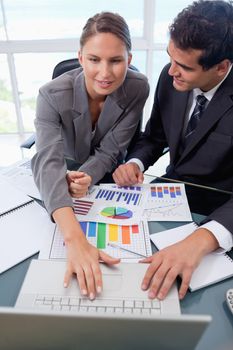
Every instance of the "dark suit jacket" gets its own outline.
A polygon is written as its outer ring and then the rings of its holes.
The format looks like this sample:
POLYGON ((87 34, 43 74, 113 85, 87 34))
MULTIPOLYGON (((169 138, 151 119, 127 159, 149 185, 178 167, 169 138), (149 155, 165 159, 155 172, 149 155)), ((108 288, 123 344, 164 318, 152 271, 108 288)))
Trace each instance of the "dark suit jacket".
MULTIPOLYGON (((184 123, 185 113, 190 92, 180 92, 174 89, 172 82, 174 80, 168 74, 169 64, 162 70, 155 94, 153 109, 145 130, 135 147, 130 154, 129 158, 135 157, 140 159, 143 163, 146 169, 156 161, 162 154, 165 147, 169 147, 170 151, 170 164, 166 175, 171 178, 218 188, 223 190, 232 191, 233 185, 233 69, 217 91, 209 104, 202 117, 186 148, 181 152, 180 142, 184 123)), ((232 198, 225 203, 210 214, 207 220, 213 219, 224 225, 227 229, 233 233, 233 200, 232 198)))

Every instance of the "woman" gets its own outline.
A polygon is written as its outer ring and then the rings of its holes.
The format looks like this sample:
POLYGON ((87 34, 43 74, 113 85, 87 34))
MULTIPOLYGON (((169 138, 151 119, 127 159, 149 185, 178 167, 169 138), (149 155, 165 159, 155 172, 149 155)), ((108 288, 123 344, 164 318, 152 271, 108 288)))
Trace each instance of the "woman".
POLYGON ((119 263, 119 259, 114 259, 89 244, 73 211, 73 204, 71 196, 78 197, 85 195, 90 185, 99 182, 106 173, 113 171, 117 164, 118 160, 125 152, 138 124, 149 90, 147 79, 141 74, 128 69, 132 58, 131 51, 131 41, 128 26, 121 16, 107 12, 103 12, 94 16, 87 21, 80 39, 79 61, 82 67, 63 74, 42 87, 39 92, 35 124, 36 128, 36 142, 37 152, 32 160, 32 168, 35 181, 39 189, 46 208, 63 233, 67 251, 67 267, 63 286, 67 286, 73 273, 76 274, 82 295, 88 295, 90 299, 94 299, 96 294, 102 291, 102 279, 99 264, 99 260, 109 264, 119 263), (77 170, 67 174, 66 158, 74 159, 78 165, 77 170))

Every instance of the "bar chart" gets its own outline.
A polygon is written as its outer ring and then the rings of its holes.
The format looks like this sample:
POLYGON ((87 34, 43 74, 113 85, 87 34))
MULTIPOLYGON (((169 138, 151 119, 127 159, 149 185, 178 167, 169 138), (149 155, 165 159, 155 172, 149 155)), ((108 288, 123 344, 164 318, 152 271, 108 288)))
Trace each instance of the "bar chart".
POLYGON ((163 186, 159 185, 161 186, 151 186, 150 190, 151 192, 151 197, 156 198, 176 198, 181 196, 181 187, 179 186, 169 186, 165 185, 163 186))
POLYGON ((96 197, 95 195, 95 200, 101 199, 102 200, 109 201, 114 201, 119 204, 120 203, 136 206, 138 206, 140 203, 142 195, 140 193, 129 191, 109 189, 100 188, 97 192, 96 197))
MULTIPOLYGON (((131 261, 139 258, 135 254, 121 250, 117 248, 109 246, 108 243, 115 243, 121 246, 143 255, 147 256, 151 255, 151 247, 147 222, 142 221, 134 225, 115 225, 97 222, 84 222, 83 220, 80 224, 85 235, 89 242, 96 247, 104 251, 110 255, 117 258, 125 259, 131 261)), ((62 235, 57 226, 52 241, 49 259, 66 259, 66 249, 62 235)))
POLYGON ((82 215, 86 215, 88 214, 90 210, 93 205, 93 202, 91 201, 75 199, 73 199, 73 203, 74 213, 77 214, 82 215))
POLYGON ((190 211, 186 194, 184 184, 168 183, 159 183, 150 186, 145 208, 142 215, 143 219, 150 221, 156 221, 154 220, 163 221, 192 221, 192 217, 190 211))

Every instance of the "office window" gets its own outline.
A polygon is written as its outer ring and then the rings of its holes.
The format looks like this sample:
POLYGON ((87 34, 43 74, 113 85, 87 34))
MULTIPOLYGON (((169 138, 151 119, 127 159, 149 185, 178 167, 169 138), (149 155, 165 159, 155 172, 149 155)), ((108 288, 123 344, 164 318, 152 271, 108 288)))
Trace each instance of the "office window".
POLYGON ((162 69, 168 62, 169 64, 170 59, 166 51, 162 50, 164 51, 154 51, 153 54, 153 61, 154 73, 151 82, 151 90, 154 93, 159 76, 162 69))
POLYGON ((125 2, 125 0, 88 0, 84 1, 78 0, 43 0, 39 1, 29 0, 0 0, 0 61, 1 65, 0 86, 0 133, 17 133, 24 139, 24 133, 34 131, 35 106, 39 87, 51 79, 53 68, 59 61, 76 56, 79 43, 79 39, 83 26, 88 18, 98 12, 105 11, 117 12, 123 16, 129 25, 132 38, 133 50, 133 58, 132 62, 140 71, 148 76, 151 92, 145 106, 144 120, 143 127, 150 115, 155 87, 160 71, 169 59, 166 53, 168 26, 179 11, 193 1, 183 0, 172 1, 168 0, 137 0, 133 2, 125 2))
POLYGON ((132 51, 132 62, 131 62, 141 73, 146 74, 146 51, 142 51, 136 50, 138 51, 132 51))
POLYGON ((5 0, 4 3, 9 39, 13 40, 38 39, 67 38, 74 38, 79 36, 87 19, 97 13, 103 11, 108 11, 117 12, 123 16, 128 21, 132 36, 143 36, 143 0, 138 0, 132 3, 133 6, 129 6, 130 2, 126 3, 125 0, 116 0, 112 1, 106 0, 90 0, 86 1, 76 0, 42 0, 38 1, 26 0, 5 0))
POLYGON ((6 39, 6 35, 4 27, 3 18, 3 14, 1 10, 0 13, 0 40, 4 40, 6 39))
POLYGON ((168 28, 170 24, 179 12, 188 5, 192 3, 194 1, 186 0, 178 0, 174 1, 168 0, 156 0, 155 3, 155 10, 154 31, 154 41, 157 43, 167 43, 168 41, 168 28))
MULTIPOLYGON (((29 53, 25 54, 15 54, 15 63, 21 107, 24 128, 26 132, 32 132, 34 129, 34 123, 36 103, 36 97, 37 97, 39 88, 45 83, 51 80, 53 70, 56 64, 63 60, 76 57, 78 53, 71 53, 67 54, 63 53, 34 53, 36 54, 29 53)), ((146 52, 137 51, 133 53, 133 58, 132 62, 140 71, 145 73, 146 63, 146 52)))
POLYGON ((77 53, 67 53, 69 54, 61 53, 27 53, 23 54, 15 54, 15 64, 18 83, 19 94, 24 128, 26 132, 32 132, 34 129, 34 120, 35 116, 36 100, 38 93, 40 87, 47 82, 51 80, 54 67, 56 66, 56 64, 63 60, 71 58, 76 57, 77 53))
POLYGON ((1 69, 0 80, 0 133, 8 133, 17 132, 17 121, 14 102, 13 101, 12 91, 7 60, 7 56, 1 53, 0 58, 0 65, 1 69))

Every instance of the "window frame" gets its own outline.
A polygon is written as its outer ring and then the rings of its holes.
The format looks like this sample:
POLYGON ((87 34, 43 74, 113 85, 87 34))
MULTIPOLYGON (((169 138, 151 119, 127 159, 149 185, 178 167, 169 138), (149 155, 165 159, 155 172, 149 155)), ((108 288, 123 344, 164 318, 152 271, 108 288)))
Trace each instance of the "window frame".
MULTIPOLYGON (((77 52, 79 44, 78 38, 59 39, 19 40, 9 40, 8 37, 4 6, 3 0, 0 0, 1 7, 6 40, 0 40, 0 54, 6 54, 9 70, 10 79, 17 120, 17 130, 20 137, 23 137, 26 132, 24 129, 19 90, 17 80, 16 69, 14 59, 14 54, 21 53, 53 53, 57 52, 62 53, 77 52)), ((136 37, 132 37, 132 46, 134 51, 146 51, 146 70, 145 74, 147 75, 151 88, 151 92, 145 106, 144 114, 143 129, 149 117, 154 95, 153 77, 156 67, 153 66, 154 56, 157 52, 166 50, 167 43, 157 44, 154 41, 153 35, 154 31, 155 12, 156 0, 144 0, 143 27, 143 36, 140 38, 136 37)))

